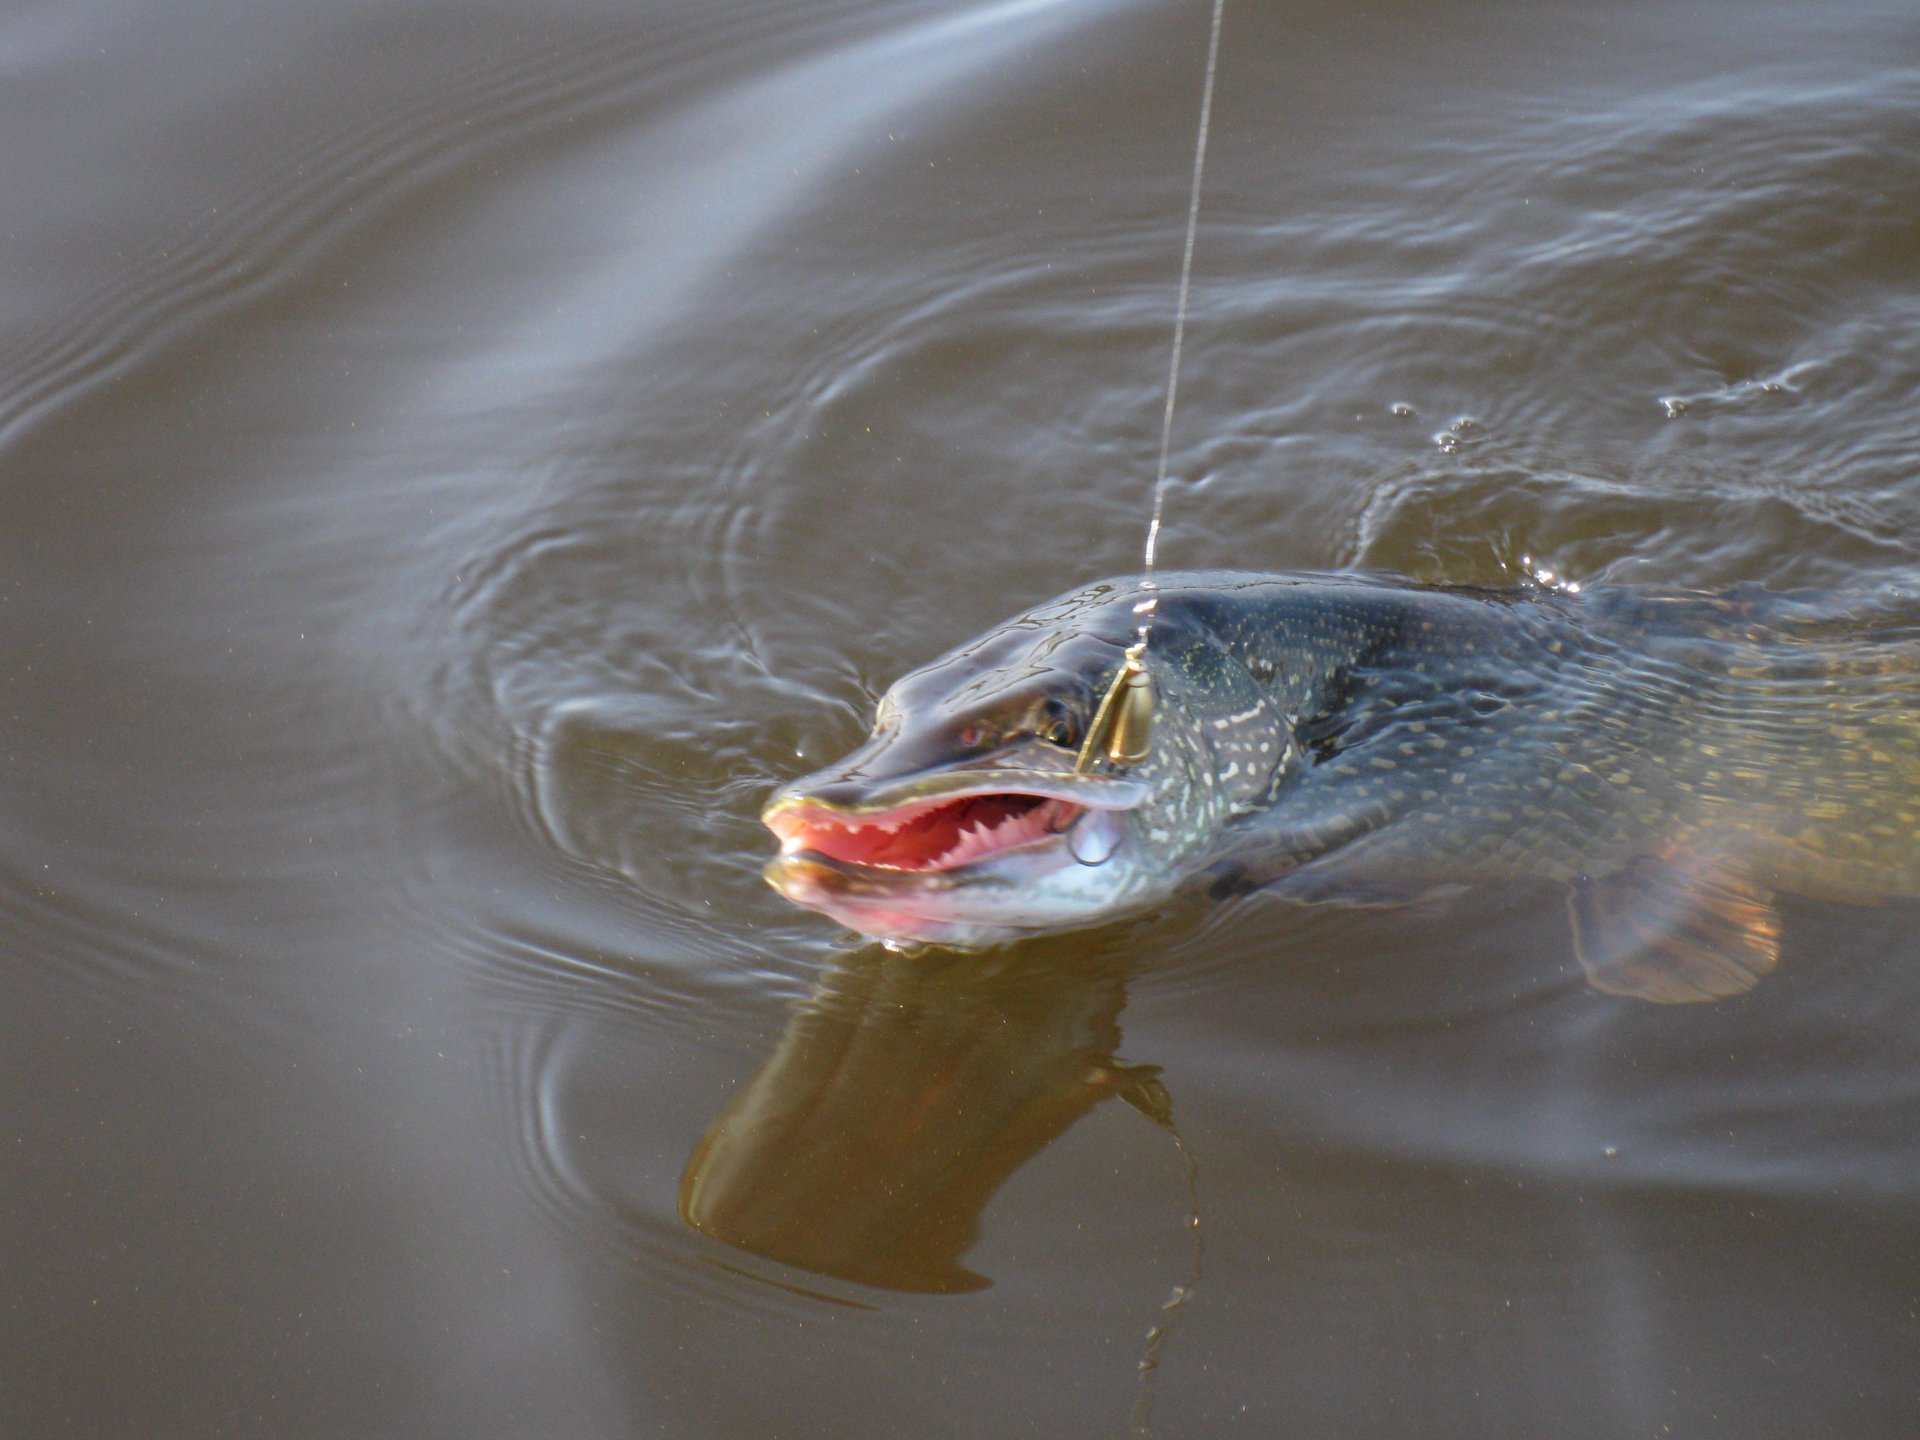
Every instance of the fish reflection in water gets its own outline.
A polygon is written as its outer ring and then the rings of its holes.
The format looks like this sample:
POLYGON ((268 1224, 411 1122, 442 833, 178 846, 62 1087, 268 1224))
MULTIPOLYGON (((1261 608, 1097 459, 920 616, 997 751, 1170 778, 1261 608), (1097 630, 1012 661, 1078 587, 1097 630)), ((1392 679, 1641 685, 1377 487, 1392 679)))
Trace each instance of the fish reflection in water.
POLYGON ((1126 974, 1114 959, 1067 955, 898 955, 871 947, 842 956, 792 1018, 772 1056, 713 1124, 688 1162, 680 1187, 679 1212, 695 1228, 739 1248, 816 1273, 894 1290, 943 1293, 977 1290, 989 1281, 959 1263, 977 1237, 982 1209, 1010 1174, 1104 1100, 1120 1096, 1164 1124, 1169 1109, 1154 1068, 1116 1059, 1126 974))

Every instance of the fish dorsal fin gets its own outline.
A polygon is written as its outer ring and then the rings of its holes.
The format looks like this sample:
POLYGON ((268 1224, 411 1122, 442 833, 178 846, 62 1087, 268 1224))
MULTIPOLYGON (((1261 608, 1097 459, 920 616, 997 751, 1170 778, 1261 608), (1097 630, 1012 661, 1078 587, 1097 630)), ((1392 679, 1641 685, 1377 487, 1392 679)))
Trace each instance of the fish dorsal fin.
POLYGON ((1777 965, 1781 922, 1770 892, 1742 867, 1727 859, 1688 853, 1670 858, 1642 855, 1617 872, 1576 882, 1569 897, 1576 953, 1591 985, 1604 992, 1664 1004, 1707 1002, 1746 992, 1777 965))

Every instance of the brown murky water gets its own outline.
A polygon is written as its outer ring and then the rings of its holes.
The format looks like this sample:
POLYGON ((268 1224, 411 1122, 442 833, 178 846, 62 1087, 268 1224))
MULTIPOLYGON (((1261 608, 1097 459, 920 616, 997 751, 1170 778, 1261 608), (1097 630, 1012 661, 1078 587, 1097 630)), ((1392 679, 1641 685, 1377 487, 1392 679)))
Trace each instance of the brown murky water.
MULTIPOLYGON (((482 7, 47 0, 0 18, 0 470, 0 1196, 0 1432, 10 1436, 1083 1437, 1912 1436, 1920 1412, 1920 915, 1792 904, 1781 973, 1736 1002, 1665 1012, 1580 987, 1557 900, 1484 895, 1443 916, 1306 913, 1260 902, 972 957, 894 957, 854 944, 760 885, 762 795, 855 739, 886 680, 1032 600, 1136 562, 1155 447, 1206 6, 1083 1, 719 4, 512 0, 482 7), (682 1173, 729 1196, 731 1246, 680 1219, 682 1173)), ((1230 4, 1163 557, 1174 565, 1374 568, 1493 583, 1536 568, 1580 578, 1920 590, 1920 24, 1910 3, 1230 4)))

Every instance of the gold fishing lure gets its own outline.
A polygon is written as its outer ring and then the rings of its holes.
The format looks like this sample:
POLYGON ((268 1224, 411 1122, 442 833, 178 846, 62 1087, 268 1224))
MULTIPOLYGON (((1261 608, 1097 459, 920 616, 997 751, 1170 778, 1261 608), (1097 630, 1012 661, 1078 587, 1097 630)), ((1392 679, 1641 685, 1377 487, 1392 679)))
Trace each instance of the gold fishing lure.
POLYGON ((1141 658, 1144 647, 1143 641, 1130 648, 1094 716, 1075 764, 1076 773, 1089 774, 1099 765, 1131 765, 1145 760, 1150 752, 1154 704, 1153 686, 1141 658))

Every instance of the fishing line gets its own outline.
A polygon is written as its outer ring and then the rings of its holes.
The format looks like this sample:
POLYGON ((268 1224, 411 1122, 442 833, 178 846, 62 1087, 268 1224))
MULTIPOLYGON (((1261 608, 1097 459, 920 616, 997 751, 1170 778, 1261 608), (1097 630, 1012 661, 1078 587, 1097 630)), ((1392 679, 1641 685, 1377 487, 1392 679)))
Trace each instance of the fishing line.
POLYGON ((1136 652, 1145 648, 1157 607, 1154 578, 1168 476, 1172 425, 1175 412, 1196 239, 1223 20, 1224 0, 1214 0, 1191 180, 1189 202, 1157 468, 1150 519, 1143 552, 1145 597, 1135 605, 1135 613, 1142 616, 1136 652))
POLYGON ((1187 315, 1224 10, 1224 0, 1214 0, 1197 131, 1156 477, 1143 555, 1142 598, 1132 607, 1139 620, 1137 634, 1090 724, 1075 767, 1082 774, 1105 765, 1140 763, 1149 753, 1154 701, 1143 658, 1158 609, 1155 575, 1169 469, 1172 424, 1175 413, 1187 315))
POLYGON ((1181 1281, 1171 1287, 1157 1319, 1148 1330, 1142 1357, 1137 1363, 1138 1387, 1130 1418, 1132 1440, 1151 1440, 1157 1375, 1179 1319, 1197 1297, 1204 1270, 1204 1245, 1199 1194, 1200 1168, 1198 1158, 1180 1134, 1174 1122, 1170 1096, 1156 1076, 1134 1086, 1125 1098, 1171 1137, 1183 1161, 1188 1204, 1184 1223, 1192 1241, 1186 1273, 1181 1281))
MULTIPOLYGON (((1213 0, 1210 30, 1199 117, 1152 508, 1143 551, 1143 596, 1133 609, 1141 618, 1137 636, 1091 730, 1097 733, 1113 729, 1103 740, 1111 759, 1133 758, 1129 751, 1146 746, 1151 720, 1151 694, 1142 660, 1157 613, 1158 598, 1154 579, 1169 469, 1172 424, 1175 412, 1204 172, 1224 11, 1224 0, 1213 0), (1114 712, 1108 726, 1100 722, 1114 712), (1129 725, 1128 711, 1137 712, 1129 725)), ((1149 1440, 1157 1374, 1179 1317, 1197 1298, 1204 1265, 1204 1240, 1201 1228, 1198 1161, 1174 1125, 1169 1096, 1156 1078, 1140 1088, 1134 1104, 1170 1134, 1184 1163, 1188 1203, 1186 1224, 1193 1240, 1187 1273, 1161 1304, 1161 1316, 1148 1331, 1144 1353, 1138 1364, 1138 1389, 1129 1425, 1136 1440, 1149 1440)))

